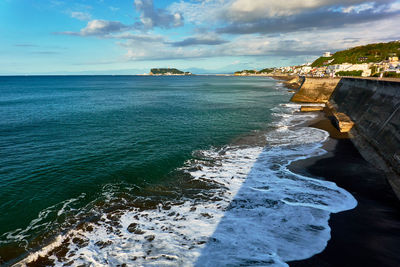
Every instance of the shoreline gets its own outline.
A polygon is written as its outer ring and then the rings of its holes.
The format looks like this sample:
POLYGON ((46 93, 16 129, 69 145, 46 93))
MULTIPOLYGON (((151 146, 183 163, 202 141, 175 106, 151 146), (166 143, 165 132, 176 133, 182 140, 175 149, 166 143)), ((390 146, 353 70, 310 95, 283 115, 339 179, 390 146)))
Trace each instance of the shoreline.
MULTIPOLYGON (((286 225, 286 230, 290 229, 293 236, 303 236, 298 242, 294 242, 293 247, 302 248, 310 255, 322 250, 327 242, 326 233, 328 226, 328 217, 322 215, 315 220, 316 232, 310 232, 307 227, 307 220, 302 220, 300 226, 303 230, 299 233, 297 227, 290 223, 291 218, 296 222, 296 214, 301 217, 310 217, 309 208, 288 205, 284 211, 277 213, 274 203, 285 196, 290 199, 292 194, 286 194, 281 187, 279 177, 289 176, 296 180, 296 175, 290 174, 285 167, 281 173, 271 176, 276 179, 276 183, 266 184, 260 179, 266 172, 261 173, 260 169, 277 171, 273 166, 291 161, 286 158, 287 153, 294 153, 290 156, 312 156, 301 150, 297 152, 280 148, 262 153, 266 140, 264 131, 253 131, 237 138, 231 144, 235 147, 230 148, 230 144, 221 148, 199 151, 193 163, 181 167, 187 172, 177 173, 182 175, 179 185, 184 185, 182 190, 185 194, 185 203, 180 199, 172 200, 168 199, 168 206, 164 209, 162 204, 158 210, 153 207, 158 201, 150 203, 149 210, 128 210, 124 211, 112 210, 108 212, 106 218, 110 220, 88 222, 78 229, 73 229, 63 236, 37 251, 27 258, 31 264, 38 264, 50 262, 53 256, 57 258, 56 262, 67 262, 75 260, 77 265, 81 260, 73 258, 86 250, 95 248, 102 250, 100 256, 123 246, 130 247, 133 242, 124 241, 129 239, 136 240, 137 244, 147 249, 135 251, 135 258, 131 263, 145 262, 147 258, 157 260, 157 242, 152 242, 155 237, 158 241, 157 227, 153 229, 155 221, 161 227, 177 223, 176 232, 170 232, 166 238, 174 241, 181 251, 171 251, 170 254, 185 258, 188 251, 186 245, 192 248, 189 254, 198 249, 199 245, 207 243, 206 254, 201 253, 200 261, 208 259, 208 253, 213 253, 213 242, 208 243, 204 236, 208 236, 213 241, 214 233, 204 233, 199 236, 192 234, 189 240, 180 240, 180 229, 190 228, 191 224, 184 223, 186 220, 195 223, 200 217, 201 224, 217 225, 218 233, 224 236, 229 233, 234 241, 249 225, 248 220, 261 228, 258 233, 273 231, 275 223, 268 218, 267 214, 274 214, 282 225, 286 225), (230 228, 226 228, 226 223, 220 223, 225 218, 235 218, 242 213, 242 206, 237 205, 237 213, 234 203, 246 203, 246 212, 254 211, 253 216, 247 216, 243 217, 240 225, 236 225, 237 233, 232 235, 230 228), (210 195, 210 201, 204 198, 203 189, 209 189, 218 190, 218 195, 210 195), (263 190, 269 190, 270 187, 275 188, 270 191, 274 193, 267 198, 271 206, 265 206, 263 190), (111 227, 110 233, 106 238, 93 235, 92 232, 102 232, 107 227, 111 227), (171 220, 172 212, 183 215, 185 220, 171 220), (103 244, 107 239, 115 241, 99 249, 97 244, 103 244), (259 198, 247 197, 254 196, 254 188, 259 188, 259 198), (232 172, 232 161, 236 162, 234 172, 236 178, 230 177, 232 172), (264 207, 264 217, 259 214, 259 206, 264 207), (229 203, 224 200, 229 198, 230 194, 235 197, 229 203), (311 248, 307 248, 310 239, 313 244, 311 248), (215 209, 216 205, 222 207, 222 211, 215 209), (71 243, 76 243, 82 247, 76 247, 71 243), (127 237, 122 239, 113 234, 127 237), (197 198, 206 200, 200 203, 197 198), (219 200, 213 196, 224 197, 219 200), (212 221, 222 219, 216 224, 212 221), (226 213, 224 207, 230 207, 226 213), (257 168, 252 168, 258 162, 257 168), (235 194, 240 190, 242 194, 235 194), (261 224, 259 219, 265 220, 261 224), (149 224, 148 219, 154 222, 149 224), (286 211, 291 208, 293 212, 286 211), (221 175, 221 171, 227 175, 221 175), (219 176, 215 182, 212 181, 219 176)), ((303 129, 311 119, 307 115, 293 120, 294 124, 287 122, 284 115, 292 116, 293 107, 286 107, 286 103, 281 104, 285 107, 277 113, 280 114, 267 132, 272 132, 269 142, 280 142, 283 133, 275 134, 277 128, 282 128, 281 123, 285 122, 290 128, 299 126, 303 129)), ((278 231, 277 235, 260 241, 261 243, 253 247, 252 251, 259 247, 268 246, 268 242, 279 244, 282 248, 286 248, 292 243, 282 236, 285 232, 278 231)), ((324 182, 316 181, 315 186, 324 188, 340 199, 341 189, 324 185, 324 182)), ((322 199, 329 198, 327 191, 309 188, 313 192, 322 199)), ((147 203, 135 200, 123 207, 147 207, 147 203)), ((293 190, 300 197, 308 189, 306 184, 302 185, 301 178, 299 188, 293 190)), ((326 138, 326 134, 322 133, 320 137, 321 141, 315 146, 311 142, 308 151, 315 151, 326 138)), ((281 255, 298 255, 297 249, 284 249, 281 255)), ((294 139, 292 134, 288 132, 289 141, 302 138, 304 134, 297 132, 298 137, 294 139)), ((228 248, 234 242, 226 242, 226 251, 231 253, 235 247, 228 248)), ((174 183, 170 189, 166 184, 162 190, 172 191, 174 183)), ((334 196, 329 205, 336 205, 334 196)), ((251 237, 251 234, 238 239, 242 240, 251 237)), ((279 258, 272 258, 266 261, 275 260, 280 263, 279 258)), ((312 122, 317 120, 313 114, 312 122)), ((250 242, 243 242, 245 247, 250 242)), ((260 251, 261 254, 265 256, 265 251, 260 251)), ((251 256, 244 264, 251 261, 251 256)), ((309 129, 305 133, 314 132, 309 129)), ((154 194, 153 188, 148 189, 154 194)), ((232 253, 232 256, 240 254, 232 253)), ((301 258, 299 255, 293 258, 301 258)))
MULTIPOLYGON (((396 266, 393 264, 400 261, 396 248, 400 247, 398 235, 394 237, 382 235, 390 227, 396 232, 400 233, 400 227, 398 223, 400 216, 396 203, 387 191, 388 187, 384 183, 386 179, 375 180, 382 174, 363 159, 347 136, 342 136, 325 116, 323 112, 313 112, 312 114, 317 116, 295 126, 305 127, 310 126, 328 131, 331 137, 324 141, 319 142, 328 153, 313 158, 309 153, 309 158, 293 161, 289 166, 289 170, 295 173, 305 175, 314 179, 333 181, 340 187, 351 193, 357 200, 359 204, 355 209, 338 213, 332 213, 326 219, 323 230, 327 228, 328 222, 332 233, 331 240, 325 239, 328 244, 321 253, 317 254, 305 260, 286 262, 292 266, 364 266, 372 263, 376 266, 396 266), (384 223, 380 222, 381 218, 385 219, 384 223), (360 202, 363 204, 359 210, 360 202), (377 193, 370 196, 371 192, 377 193), (384 248, 379 247, 384 243, 384 248), (368 256, 364 255, 367 250, 368 256), (379 222, 374 220, 380 218, 379 222), (355 181, 352 179, 357 176, 355 181)), ((255 131, 239 137, 234 140, 233 145, 252 148, 256 146, 264 146, 264 132, 255 131)), ((230 149, 221 148, 221 150, 215 151, 211 149, 204 152, 215 153, 215 158, 211 157, 214 161, 223 160, 225 153, 230 153, 230 149)), ((194 165, 187 169, 190 173, 210 169, 211 165, 207 159, 200 169, 194 165)), ((128 229, 129 234, 138 230, 133 228, 136 224, 123 224, 116 223, 115 233, 120 230, 116 228, 128 229)), ((146 232, 146 237, 152 237, 157 235, 147 235, 153 231, 144 224, 139 229, 138 236, 146 232)), ((177 207, 182 204, 178 202, 165 208, 170 211, 171 207, 178 214, 183 211, 177 207)), ((61 249, 50 251, 54 254, 69 248, 67 244, 60 244, 61 249)), ((208 211, 207 216, 201 214, 203 220, 212 220, 212 213, 208 211)), ((187 181, 188 189, 204 189, 203 183, 200 188, 191 187, 191 181, 187 181)), ((108 214, 112 218, 120 216, 116 211, 108 214)), ((303 245, 304 250, 313 243, 307 237, 308 243, 303 245)), ((40 258, 32 264, 38 264, 47 258, 40 258)), ((165 211, 165 219, 172 213, 165 211)), ((251 155, 241 157, 247 161, 251 155)), ((226 187, 233 181, 227 179, 226 187)), ((130 220, 134 218, 132 214, 128 216, 130 220)), ((211 172, 210 180, 214 178, 211 172)), ((221 167, 217 163, 214 167, 221 167)), ((247 186, 247 188, 254 188, 254 186, 247 186)), ((130 237, 127 232, 125 237, 130 237)), ((189 209, 191 215, 193 210, 189 209)))
POLYGON ((327 153, 321 156, 306 159, 293 162, 288 168, 292 171, 299 174, 310 175, 317 178, 334 182, 340 187, 351 193, 356 199, 358 203, 357 207, 351 210, 338 213, 332 213, 329 222, 331 230, 331 238, 328 242, 327 246, 322 252, 304 260, 288 262, 290 266, 300 267, 305 266, 397 266, 400 261, 400 204, 395 194, 385 178, 385 174, 364 159, 348 137, 341 134, 325 116, 320 116, 317 121, 310 122, 309 126, 329 131, 330 136, 323 146, 327 153))

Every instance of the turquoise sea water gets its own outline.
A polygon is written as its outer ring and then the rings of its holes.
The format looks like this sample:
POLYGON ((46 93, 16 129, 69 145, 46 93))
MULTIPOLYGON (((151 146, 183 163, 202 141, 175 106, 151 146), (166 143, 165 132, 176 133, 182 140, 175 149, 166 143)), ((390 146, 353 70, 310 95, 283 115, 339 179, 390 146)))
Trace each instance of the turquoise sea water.
POLYGON ((291 94, 274 80, 263 77, 190 76, 155 77, 137 76, 36 76, 32 77, 0 77, 0 215, 0 263, 10 264, 29 255, 27 262, 38 260, 38 254, 47 259, 38 265, 91 264, 102 266, 125 264, 131 265, 184 266, 196 265, 201 266, 241 265, 256 261, 265 265, 285 265, 285 261, 310 257, 324 248, 329 237, 329 214, 354 207, 354 201, 348 193, 332 184, 293 174, 286 167, 292 160, 325 153, 319 146, 328 136, 323 131, 296 125, 314 116, 295 113, 299 106, 287 104, 291 94), (261 137, 267 145, 265 149, 256 142, 254 136, 261 137), (276 230, 276 225, 284 225, 286 229, 276 230), (234 253, 227 260, 222 257, 234 253), (245 229, 256 229, 250 233, 245 229))
POLYGON ((207 76, 187 77, 94 76, 77 76, 73 77, 0 77, 0 215, 0 235, 18 228, 25 228, 44 209, 85 193, 81 205, 95 199, 104 185, 121 182, 140 185, 161 182, 164 176, 190 158, 193 151, 226 144, 236 137, 252 130, 266 128, 271 118, 270 109, 279 103, 287 100, 290 95, 271 89, 276 82, 266 78, 247 78, 207 76))

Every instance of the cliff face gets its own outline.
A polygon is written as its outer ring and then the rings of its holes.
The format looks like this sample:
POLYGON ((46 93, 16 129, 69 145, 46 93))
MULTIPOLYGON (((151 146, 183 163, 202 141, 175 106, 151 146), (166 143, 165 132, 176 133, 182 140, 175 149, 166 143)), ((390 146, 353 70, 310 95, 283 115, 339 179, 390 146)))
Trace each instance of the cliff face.
POLYGON ((306 78, 301 87, 299 91, 292 97, 291 101, 294 102, 317 103, 327 103, 330 97, 340 80, 340 78, 306 78))
POLYGON ((366 79, 348 78, 343 78, 338 84, 331 97, 331 104, 335 107, 337 111, 342 112, 349 116, 356 123, 351 132, 354 136, 353 141, 365 158, 386 171, 388 175, 388 179, 396 193, 400 197, 400 180, 399 176, 400 172, 400 81, 386 81, 366 79))

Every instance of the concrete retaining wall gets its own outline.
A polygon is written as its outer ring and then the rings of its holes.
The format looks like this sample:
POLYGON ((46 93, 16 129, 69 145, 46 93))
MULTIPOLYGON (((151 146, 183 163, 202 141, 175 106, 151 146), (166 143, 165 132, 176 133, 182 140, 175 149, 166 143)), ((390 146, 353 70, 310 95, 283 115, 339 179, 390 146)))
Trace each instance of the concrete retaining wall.
POLYGON ((389 181, 398 197, 400 198, 400 79, 356 78, 346 77, 337 79, 327 78, 306 78, 303 84, 299 90, 292 98, 292 102, 317 103, 326 103, 327 107, 326 110, 328 115, 334 119, 339 130, 351 130, 352 141, 358 149, 365 159, 386 172, 389 181), (347 129, 340 129, 344 121, 349 123, 343 126, 347 129), (351 129, 351 125, 354 121, 354 125, 351 129))
POLYGON ((324 103, 328 102, 329 98, 339 82, 341 78, 306 78, 298 92, 293 96, 291 100, 292 102, 319 103, 324 103))
POLYGON ((365 158, 387 172, 389 181, 397 194, 400 198, 400 91, 400 81, 389 81, 374 79, 342 78, 333 92, 330 102, 335 107, 338 112, 342 112, 349 116, 356 124, 351 131, 354 136, 353 141, 365 158))

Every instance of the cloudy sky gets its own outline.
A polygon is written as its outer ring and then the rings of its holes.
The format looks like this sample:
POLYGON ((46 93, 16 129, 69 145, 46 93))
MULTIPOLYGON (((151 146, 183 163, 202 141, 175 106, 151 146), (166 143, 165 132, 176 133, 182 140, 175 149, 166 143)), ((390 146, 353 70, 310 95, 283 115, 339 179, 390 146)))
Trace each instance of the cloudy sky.
POLYGON ((347 0, 159 0, 0 0, 0 74, 141 74, 153 67, 174 67, 199 73, 226 73, 245 68, 258 69, 267 67, 299 64, 314 60, 324 51, 335 51, 358 45, 376 42, 385 42, 400 39, 400 0, 377 0, 373 1, 347 0))

